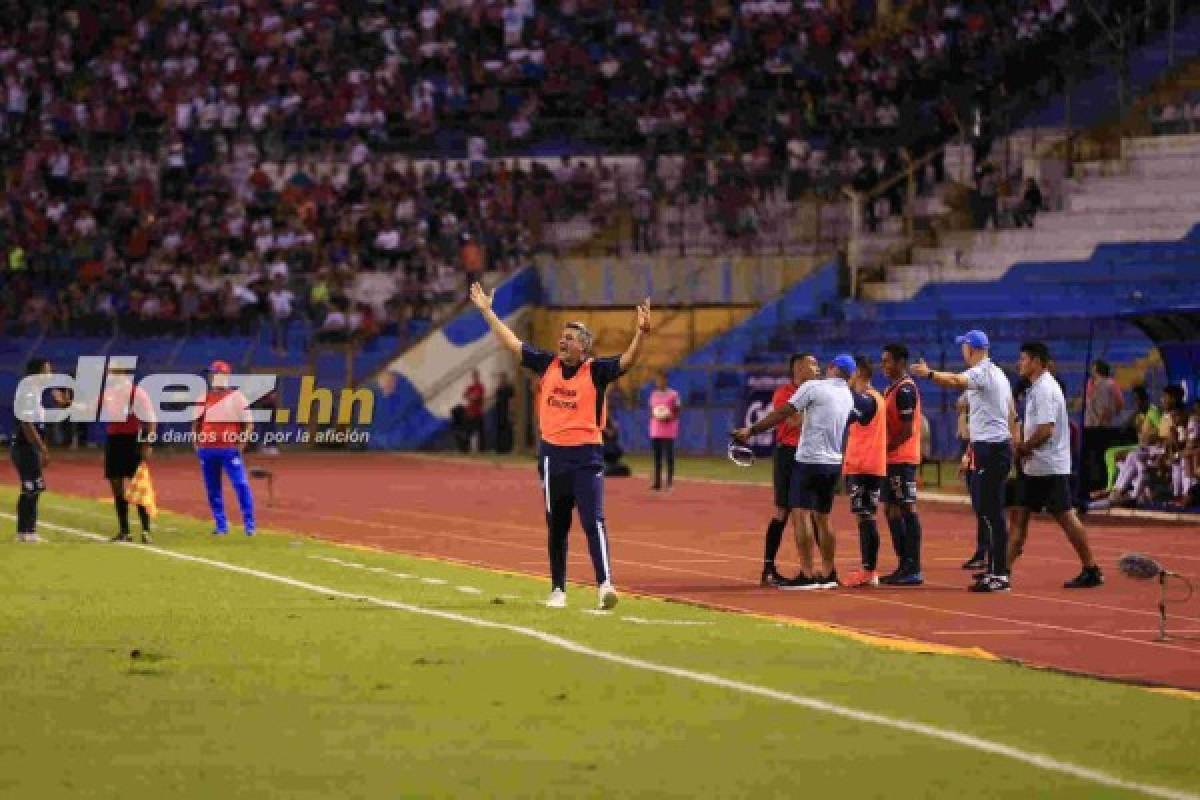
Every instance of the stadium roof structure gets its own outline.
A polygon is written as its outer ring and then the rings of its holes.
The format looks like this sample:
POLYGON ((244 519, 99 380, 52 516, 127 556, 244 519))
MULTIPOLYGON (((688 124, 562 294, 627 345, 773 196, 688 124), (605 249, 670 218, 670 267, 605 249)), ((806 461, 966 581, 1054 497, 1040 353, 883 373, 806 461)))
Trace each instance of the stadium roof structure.
POLYGON ((1155 344, 1163 360, 1168 382, 1184 386, 1190 400, 1200 395, 1200 305, 1136 311, 1120 316, 1140 328, 1155 344))

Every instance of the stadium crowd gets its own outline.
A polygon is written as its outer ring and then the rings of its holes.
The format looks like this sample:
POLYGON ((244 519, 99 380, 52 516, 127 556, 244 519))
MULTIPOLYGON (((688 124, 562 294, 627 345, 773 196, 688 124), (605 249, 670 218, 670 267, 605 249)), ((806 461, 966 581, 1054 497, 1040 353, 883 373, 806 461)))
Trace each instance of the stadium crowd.
POLYGON ((983 156, 990 147, 989 108, 1016 88, 1055 82, 1054 54, 1087 33, 1065 0, 936 0, 903 4, 907 25, 876 29, 876 3, 839 0, 703 0, 374 2, 322 0, 140 0, 116 5, 90 0, 37 3, 8 0, 0 26, 0 138, 7 154, 0 231, 5 263, 0 325, 7 330, 102 328, 117 319, 130 332, 157 333, 208 327, 225 331, 232 320, 305 313, 319 329, 358 309, 348 291, 359 271, 396 270, 395 297, 367 299, 385 326, 427 316, 482 271, 510 269, 546 243, 547 227, 578 216, 599 217, 623 204, 633 216, 634 249, 653 249, 656 209, 664 202, 704 203, 729 242, 753 240, 767 203, 794 199, 823 178, 865 189, 904 170, 904 157, 929 152, 955 131, 969 131, 983 156), (621 175, 601 161, 564 157, 556 167, 495 158, 554 146, 573 154, 587 149, 639 154, 642 175, 621 175), (419 168, 395 153, 456 154, 466 160, 419 168), (658 179, 662 154, 684 156, 669 186, 658 179))

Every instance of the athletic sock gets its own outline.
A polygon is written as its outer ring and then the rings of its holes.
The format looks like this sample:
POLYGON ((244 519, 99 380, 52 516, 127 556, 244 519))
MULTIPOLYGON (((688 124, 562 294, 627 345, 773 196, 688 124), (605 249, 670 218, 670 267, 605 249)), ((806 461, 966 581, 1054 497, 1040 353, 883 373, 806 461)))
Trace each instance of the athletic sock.
POLYGON ((150 519, 146 507, 138 504, 137 509, 140 523, 143 531, 149 533, 151 526, 150 519))
POLYGON ((786 525, 786 521, 773 518, 768 524, 765 537, 764 566, 764 570, 774 568, 777 555, 781 545, 783 535, 786 525))
POLYGON ((905 516, 901 514, 894 517, 890 515, 886 516, 893 546, 897 557, 898 569, 902 570, 908 561, 907 554, 907 534, 905 516))
POLYGON ((114 505, 119 525, 119 532, 123 535, 129 535, 128 502, 124 497, 117 497, 114 501, 114 505))
POLYGON ((905 510, 902 515, 906 530, 905 543, 905 551, 908 567, 914 573, 921 572, 922 527, 917 513, 905 510))
POLYGON ((35 516, 34 507, 34 502, 35 495, 22 493, 18 495, 17 506, 17 534, 23 534, 30 533, 35 530, 34 525, 35 516))
POLYGON ((880 544, 880 537, 875 517, 860 517, 858 521, 858 527, 860 542, 860 549, 863 568, 869 571, 875 571, 877 564, 878 555, 880 544))

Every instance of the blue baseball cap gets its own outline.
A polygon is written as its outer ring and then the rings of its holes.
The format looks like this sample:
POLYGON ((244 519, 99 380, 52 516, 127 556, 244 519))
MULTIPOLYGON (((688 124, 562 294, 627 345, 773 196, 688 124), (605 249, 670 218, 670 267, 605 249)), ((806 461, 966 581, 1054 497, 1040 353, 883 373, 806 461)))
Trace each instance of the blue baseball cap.
POLYGON ((963 335, 956 337, 955 343, 959 345, 966 344, 974 349, 981 350, 985 350, 990 349, 990 344, 987 336, 982 330, 972 330, 963 335))
POLYGON ((849 354, 839 354, 831 361, 832 365, 850 375, 854 374, 857 368, 857 364, 853 356, 849 354))

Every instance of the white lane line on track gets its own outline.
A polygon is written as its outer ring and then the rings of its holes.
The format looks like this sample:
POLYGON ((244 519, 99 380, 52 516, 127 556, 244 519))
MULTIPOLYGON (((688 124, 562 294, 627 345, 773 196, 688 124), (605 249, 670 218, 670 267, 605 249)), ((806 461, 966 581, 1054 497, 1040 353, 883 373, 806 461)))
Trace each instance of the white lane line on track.
MULTIPOLYGON (((925 737, 965 748, 998 756, 1102 786, 1130 791, 1165 800, 1200 800, 1200 796, 1187 791, 1129 780, 1102 771, 963 732, 853 708, 812 697, 684 668, 671 666, 596 648, 541 630, 342 590, 227 562, 165 549, 158 546, 121 543, 116 547, 205 566, 327 596, 367 603, 408 613, 522 636, 568 652, 647 672, 670 676, 691 682, 801 707, 816 712, 925 737)), ((107 542, 107 538, 78 528, 43 522, 44 528, 99 542, 107 542)), ((15 521, 14 515, 0 512, 0 517, 15 521)))

